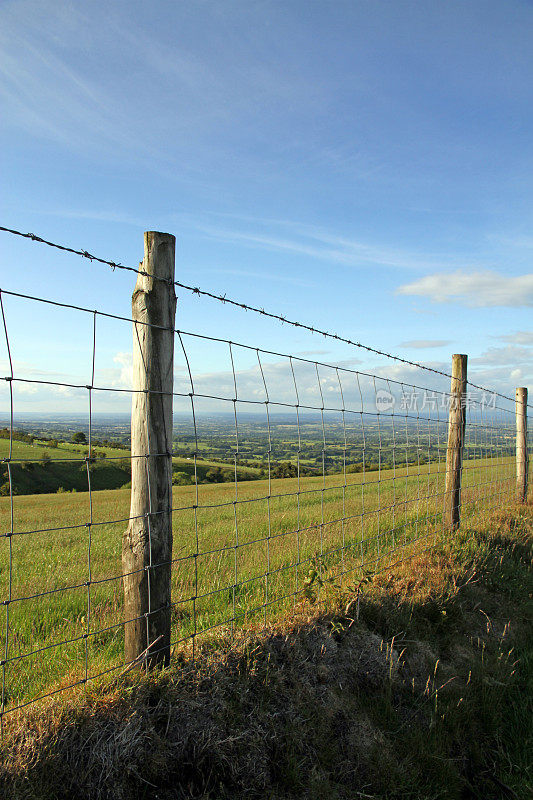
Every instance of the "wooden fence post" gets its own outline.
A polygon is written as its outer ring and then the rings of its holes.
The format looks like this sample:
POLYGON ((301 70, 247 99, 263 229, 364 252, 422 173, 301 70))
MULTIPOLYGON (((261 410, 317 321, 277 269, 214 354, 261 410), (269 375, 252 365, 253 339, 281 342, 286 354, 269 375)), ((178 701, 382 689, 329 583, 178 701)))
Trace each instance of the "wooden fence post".
POLYGON ((144 232, 144 260, 140 264, 138 277, 132 298, 133 338, 133 383, 131 429, 131 453, 132 467, 130 521, 123 537, 122 559, 125 607, 125 662, 129 663, 137 659, 140 666, 148 668, 169 663, 170 656, 170 609, 172 538, 172 512, 173 359, 176 300, 173 282, 175 273, 175 237, 168 233, 144 232), (145 658, 138 657, 147 650, 145 658))
POLYGON ((451 393, 449 415, 446 466, 445 489, 445 526, 449 529, 454 530, 460 525, 461 495, 461 483, 466 417, 467 365, 467 355, 461 354, 453 354, 452 361, 451 393))
POLYGON ((525 503, 527 500, 528 486, 528 464, 529 460, 528 456, 527 439, 527 410, 528 390, 524 387, 516 388, 516 476, 517 480, 516 489, 516 498, 519 503, 525 503))

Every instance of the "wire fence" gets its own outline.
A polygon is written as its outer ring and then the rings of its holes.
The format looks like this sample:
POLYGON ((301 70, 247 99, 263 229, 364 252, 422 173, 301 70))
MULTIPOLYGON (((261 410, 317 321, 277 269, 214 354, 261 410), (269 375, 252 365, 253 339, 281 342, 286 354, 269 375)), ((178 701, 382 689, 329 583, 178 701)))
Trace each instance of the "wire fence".
MULTIPOLYGON (((155 571, 168 567, 171 577, 170 615, 172 657, 194 661, 199 643, 214 636, 234 634, 238 628, 261 626, 304 601, 320 602, 331 582, 358 586, 366 577, 433 545, 444 526, 449 417, 453 397, 445 383, 448 373, 396 358, 410 368, 408 378, 370 372, 179 329, 175 331, 171 510, 173 537, 171 556, 165 564, 152 561, 151 541, 144 573, 149 584, 155 571)), ((2 694, 0 720, 38 700, 128 668, 139 659, 124 661, 124 629, 138 620, 124 617, 122 538, 131 521, 129 477, 133 460, 142 459, 148 469, 169 461, 169 453, 145 452, 135 455, 126 447, 102 445, 102 425, 96 410, 110 395, 130 403, 137 391, 128 376, 106 383, 106 367, 99 367, 99 353, 117 330, 138 331, 139 320, 2 289, 0 303, 4 333, 5 399, 8 413, 2 462, 4 477, 0 494, 0 638, 2 694), (21 362, 10 322, 19 314, 31 319, 42 306, 69 317, 67 333, 74 324, 86 331, 86 377, 76 380, 60 374, 50 379, 21 362), (68 392, 83 399, 86 443, 27 441, 17 405, 38 388, 48 409, 68 392), (47 474, 79 487, 77 493, 23 494, 24 486, 41 490, 47 474), (111 477, 124 488, 103 490, 111 477)), ((466 420, 461 473, 462 517, 504 506, 516 498, 516 399, 470 384, 463 403, 466 420)), ((145 623, 162 609, 148 607, 145 623)), ((93 259, 86 251, 69 251, 93 259)))

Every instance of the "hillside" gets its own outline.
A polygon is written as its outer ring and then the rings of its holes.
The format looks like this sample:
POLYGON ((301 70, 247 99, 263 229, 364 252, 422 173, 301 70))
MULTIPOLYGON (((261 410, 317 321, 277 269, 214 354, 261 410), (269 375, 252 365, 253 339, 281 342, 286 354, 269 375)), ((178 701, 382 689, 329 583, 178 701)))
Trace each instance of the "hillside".
MULTIPOLYGON (((352 580, 364 578, 365 569, 375 571, 388 552, 407 555, 412 545, 433 542, 441 518, 444 472, 434 465, 430 468, 350 474, 346 486, 342 475, 310 478, 241 481, 236 490, 233 483, 208 483, 197 486, 173 487, 172 637, 186 646, 191 637, 216 636, 227 628, 230 620, 236 629, 277 615, 294 606, 294 598, 311 576, 330 568, 347 574, 352 580)), ((10 605, 10 641, 21 655, 39 650, 39 670, 30 656, 14 662, 7 670, 6 698, 9 706, 40 696, 57 680, 77 673, 87 663, 90 676, 121 667, 123 650, 122 536, 129 520, 130 492, 128 488, 91 492, 23 495, 14 497, 14 533, 10 548, 0 549, 0 597, 14 597, 10 605), (86 646, 79 645, 89 630, 86 646)), ((462 511, 465 520, 479 508, 500 507, 514 488, 512 461, 466 461, 462 511)), ((5 532, 11 528, 11 506, 9 497, 0 498, 0 527, 5 532)), ((5 647, 5 628, 0 625, 0 653, 5 647)), ((321 587, 315 583, 308 592, 320 595, 321 587)))
POLYGON ((532 795, 533 648, 531 639, 532 603, 533 508, 529 506, 471 521, 456 537, 439 541, 434 549, 412 554, 411 560, 389 567, 365 583, 356 596, 353 585, 331 587, 324 605, 305 600, 265 630, 211 643, 197 651, 194 671, 187 673, 181 660, 163 674, 144 679, 130 673, 107 687, 93 686, 86 695, 63 696, 22 712, 7 731, 0 769, 0 794, 13 800, 44 800, 82 797, 88 800, 177 800, 183 798, 210 800, 295 800, 303 797, 324 800, 347 800, 351 798, 449 800, 513 798, 524 800, 532 795))
MULTIPOLYGON (((37 441, 30 443, 14 440, 13 445, 11 472, 14 494, 27 495, 65 491, 88 492, 88 482, 86 458, 88 454, 88 447, 61 442, 52 447, 49 442, 37 441)), ((93 461, 89 464, 92 490, 115 489, 129 485, 131 477, 131 459, 130 450, 98 446, 93 449, 93 461)), ((219 461, 198 458, 196 466, 197 481, 212 483, 234 480, 235 470, 233 465, 219 461)), ((187 485, 194 482, 195 468, 193 458, 173 457, 173 482, 178 485, 187 485)), ((252 480, 259 477, 261 470, 251 467, 236 466, 239 480, 252 480)), ((9 485, 6 465, 0 465, 0 495, 9 495, 9 485)), ((0 460, 9 456, 9 439, 0 438, 0 460)))

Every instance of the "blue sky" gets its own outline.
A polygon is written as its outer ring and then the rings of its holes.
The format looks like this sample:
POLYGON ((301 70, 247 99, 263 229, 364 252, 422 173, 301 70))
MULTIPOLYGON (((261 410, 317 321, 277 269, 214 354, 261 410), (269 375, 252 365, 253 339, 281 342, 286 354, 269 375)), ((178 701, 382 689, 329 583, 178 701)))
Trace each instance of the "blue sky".
MULTIPOLYGON (((218 1, 140 3, 9 0, 0 4, 3 186, 0 223, 134 266, 142 256, 142 230, 164 230, 177 235, 177 278, 407 357, 448 369, 452 352, 469 353, 471 379, 512 394, 516 385, 533 386, 533 136, 533 4, 529 2, 410 2, 218 1)), ((1 233, 1 287, 128 316, 134 277, 1 233)), ((84 315, 54 311, 4 297, 16 374, 56 379, 88 375, 90 356, 90 321, 84 315)), ((384 364, 371 355, 179 291, 177 325, 185 329, 284 352, 314 354, 323 361, 381 370, 384 364)), ((127 325, 102 324, 96 348, 101 379, 119 387, 126 380, 131 334, 127 325)), ((28 390, 17 395, 18 409, 77 408, 78 395, 28 390)), ((197 370, 210 374, 223 369, 213 351, 206 347, 197 370)), ((414 376, 391 364, 390 377, 414 376)), ((0 389, 0 403, 6 407, 5 387, 0 389)), ((0 357, 5 369, 5 344, 0 345, 0 357)))

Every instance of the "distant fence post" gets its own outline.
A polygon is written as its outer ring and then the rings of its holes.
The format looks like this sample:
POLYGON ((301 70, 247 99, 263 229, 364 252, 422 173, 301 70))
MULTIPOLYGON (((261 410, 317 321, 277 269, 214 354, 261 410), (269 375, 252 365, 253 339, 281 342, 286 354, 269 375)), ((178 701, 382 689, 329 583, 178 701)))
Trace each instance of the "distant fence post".
POLYGON ((516 498, 519 503, 525 503, 527 500, 528 486, 528 466, 527 429, 527 410, 528 390, 524 387, 516 388, 516 477, 517 481, 516 488, 516 498))
POLYGON ((139 659, 139 665, 148 668, 168 663, 170 658, 170 607, 172 540, 172 513, 173 358, 176 300, 173 282, 175 277, 175 236, 166 233, 144 232, 144 259, 139 268, 145 275, 139 273, 132 298, 133 338, 133 385, 131 427, 131 453, 132 467, 130 521, 123 537, 122 559, 125 608, 125 663, 139 659), (148 649, 146 657, 138 658, 148 649))
POLYGON ((454 530, 460 525, 461 495, 461 483, 466 417, 467 365, 467 355, 461 354, 454 354, 452 358, 452 367, 451 390, 448 430, 445 487, 445 526, 449 529, 454 530))

